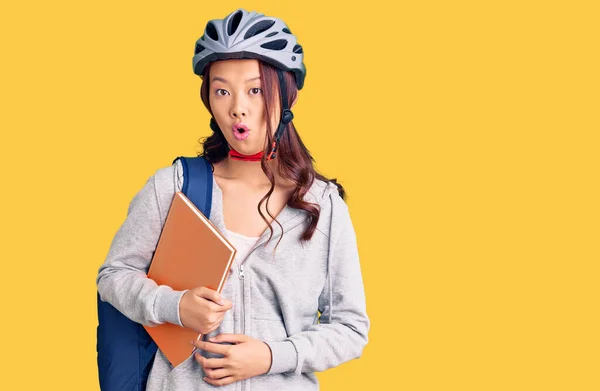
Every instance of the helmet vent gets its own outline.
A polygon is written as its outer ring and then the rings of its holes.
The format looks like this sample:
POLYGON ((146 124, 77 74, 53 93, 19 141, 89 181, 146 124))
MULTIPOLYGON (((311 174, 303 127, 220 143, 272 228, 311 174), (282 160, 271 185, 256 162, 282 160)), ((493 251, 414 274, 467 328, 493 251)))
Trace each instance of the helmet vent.
POLYGON ((297 44, 297 45, 294 46, 293 51, 295 53, 303 53, 303 51, 302 46, 297 44))
POLYGON ((255 24, 248 30, 244 36, 244 40, 250 38, 267 30, 272 27, 275 23, 275 21, 273 20, 264 20, 255 24))
POLYGON ((291 31, 287 28, 283 28, 282 30, 284 33, 291 34, 291 31))
POLYGON ((277 40, 272 41, 259 45, 263 48, 273 50, 283 50, 287 45, 287 40, 283 39, 279 39, 277 40))
POLYGON ((266 36, 267 38, 270 37, 277 35, 279 33, 276 31, 271 33, 270 33, 267 35, 266 36))
POLYGON ((230 19, 228 25, 227 31, 229 36, 233 35, 236 31, 238 27, 241 20, 243 14, 241 10, 235 13, 230 19))
POLYGON ((195 53, 196 54, 197 54, 203 51, 204 49, 205 51, 205 47, 199 44, 196 44, 195 53))
POLYGON ((218 41, 219 39, 217 31, 213 23, 208 23, 208 24, 206 27, 206 33, 209 37, 215 41, 218 41))

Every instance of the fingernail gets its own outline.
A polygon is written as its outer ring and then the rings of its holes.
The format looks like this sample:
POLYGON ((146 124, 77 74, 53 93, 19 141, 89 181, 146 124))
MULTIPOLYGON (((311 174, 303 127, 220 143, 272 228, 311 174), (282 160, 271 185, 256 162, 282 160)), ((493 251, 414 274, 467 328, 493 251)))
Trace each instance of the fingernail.
POLYGON ((212 337, 208 339, 210 340, 209 341, 213 342, 216 340, 214 339, 216 338, 212 337))

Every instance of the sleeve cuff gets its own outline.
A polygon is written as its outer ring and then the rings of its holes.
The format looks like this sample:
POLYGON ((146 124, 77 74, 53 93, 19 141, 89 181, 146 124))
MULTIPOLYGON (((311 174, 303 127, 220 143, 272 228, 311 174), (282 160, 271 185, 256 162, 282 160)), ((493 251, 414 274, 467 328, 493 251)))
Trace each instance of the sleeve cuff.
POLYGON ((179 304, 185 291, 175 291, 167 286, 163 286, 157 295, 155 305, 155 314, 159 322, 162 323, 168 322, 183 327, 180 317, 179 308, 179 304))
POLYGON ((276 374, 295 371, 297 364, 297 352, 295 346, 291 341, 269 342, 265 342, 271 350, 272 358, 272 364, 267 374, 276 374))

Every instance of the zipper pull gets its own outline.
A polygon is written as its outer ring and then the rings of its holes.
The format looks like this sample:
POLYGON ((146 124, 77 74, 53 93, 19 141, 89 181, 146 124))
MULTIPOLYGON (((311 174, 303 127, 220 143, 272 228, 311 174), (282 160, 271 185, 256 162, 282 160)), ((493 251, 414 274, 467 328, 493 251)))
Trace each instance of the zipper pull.
POLYGON ((244 266, 243 262, 240 266, 240 270, 239 279, 243 279, 245 278, 244 273, 244 266))

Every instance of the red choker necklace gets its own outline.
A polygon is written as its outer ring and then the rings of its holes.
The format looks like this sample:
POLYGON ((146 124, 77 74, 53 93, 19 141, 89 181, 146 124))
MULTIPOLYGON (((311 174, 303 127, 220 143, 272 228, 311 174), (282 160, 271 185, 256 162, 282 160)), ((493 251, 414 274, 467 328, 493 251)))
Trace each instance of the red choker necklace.
POLYGON ((264 152, 262 151, 252 155, 244 155, 238 152, 232 148, 230 148, 229 154, 230 158, 235 160, 250 161, 260 161, 264 152))

